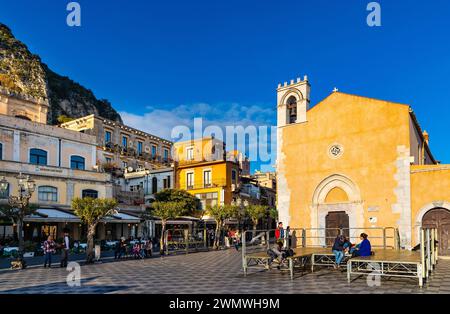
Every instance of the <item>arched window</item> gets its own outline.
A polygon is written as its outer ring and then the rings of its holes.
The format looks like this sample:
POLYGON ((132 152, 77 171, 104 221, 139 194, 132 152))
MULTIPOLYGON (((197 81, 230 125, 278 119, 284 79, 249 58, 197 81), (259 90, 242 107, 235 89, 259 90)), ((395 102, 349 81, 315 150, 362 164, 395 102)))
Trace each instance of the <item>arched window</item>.
POLYGON ((86 197, 93 198, 98 198, 98 191, 90 189, 86 189, 82 191, 82 198, 88 198, 86 197))
POLYGON ((290 96, 287 101, 286 103, 287 107, 288 123, 296 123, 297 119, 297 100, 295 96, 290 96))
POLYGON ((43 150, 39 149, 31 149, 30 152, 30 156, 29 160, 31 164, 43 165, 47 165, 47 152, 43 150))
POLYGON ((71 169, 74 169, 85 170, 85 158, 80 156, 71 156, 71 169))
POLYGON ((30 121, 32 120, 28 117, 23 115, 16 115, 15 118, 23 119, 24 120, 30 121))
POLYGON ((157 193, 158 189, 157 184, 157 179, 158 178, 154 177, 152 179, 152 194, 153 194, 157 193))
POLYGON ((38 197, 39 201, 50 202, 57 202, 58 197, 57 196, 57 189, 56 187, 48 186, 40 186, 38 189, 38 197))

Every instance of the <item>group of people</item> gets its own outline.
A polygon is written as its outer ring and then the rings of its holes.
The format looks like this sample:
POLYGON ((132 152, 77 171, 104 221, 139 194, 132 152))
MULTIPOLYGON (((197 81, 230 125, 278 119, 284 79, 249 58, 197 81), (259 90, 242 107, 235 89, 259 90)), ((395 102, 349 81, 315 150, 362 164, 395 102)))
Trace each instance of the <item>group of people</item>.
MULTIPOLYGON (((363 256, 370 256, 373 254, 371 244, 366 233, 361 233, 360 238, 361 242, 359 244, 355 245, 350 242, 349 238, 344 235, 338 235, 334 241, 332 248, 332 252, 335 257, 334 269, 339 269, 341 263, 346 255, 350 255, 352 257, 363 256)), ((283 227, 283 223, 279 221, 275 234, 276 242, 267 252, 270 258, 268 264, 272 264, 275 259, 278 259, 280 266, 288 256, 293 256, 294 253, 291 247, 295 247, 295 245, 291 246, 291 231, 288 226, 285 230, 283 227)))
POLYGON ((337 236, 332 247, 332 251, 335 257, 335 261, 334 268, 339 270, 340 265, 346 254, 350 255, 353 257, 362 256, 360 257, 369 256, 373 253, 372 252, 371 244, 366 233, 361 233, 360 236, 361 242, 357 245, 353 245, 345 235, 341 235, 337 236))
POLYGON ((139 239, 132 244, 128 240, 127 242, 123 236, 116 245, 115 250, 115 259, 121 259, 123 255, 125 257, 131 256, 136 259, 143 259, 152 256, 153 252, 153 244, 152 240, 143 241, 139 239))
POLYGON ((65 228, 63 231, 64 235, 61 243, 56 243, 50 234, 47 239, 42 246, 44 254, 44 268, 51 268, 52 260, 52 255, 55 254, 57 249, 61 249, 60 267, 67 267, 70 249, 70 242, 69 229, 65 228))

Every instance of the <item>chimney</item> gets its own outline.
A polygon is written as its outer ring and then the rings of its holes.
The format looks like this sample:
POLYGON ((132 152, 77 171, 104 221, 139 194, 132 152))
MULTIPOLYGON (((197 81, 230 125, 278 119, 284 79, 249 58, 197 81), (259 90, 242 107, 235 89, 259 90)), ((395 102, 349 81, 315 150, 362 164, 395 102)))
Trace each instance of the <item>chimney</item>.
POLYGON ((429 136, 428 132, 424 130, 423 132, 423 136, 425 141, 428 146, 429 143, 429 136))

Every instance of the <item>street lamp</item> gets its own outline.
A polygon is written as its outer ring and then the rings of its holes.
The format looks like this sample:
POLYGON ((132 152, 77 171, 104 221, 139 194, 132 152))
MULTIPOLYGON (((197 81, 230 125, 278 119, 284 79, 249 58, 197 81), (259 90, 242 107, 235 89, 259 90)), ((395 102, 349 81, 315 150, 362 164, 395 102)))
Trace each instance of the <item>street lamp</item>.
MULTIPOLYGON (((18 196, 9 196, 8 203, 11 208, 10 215, 17 227, 18 238, 19 242, 19 261, 23 262, 23 236, 22 231, 24 218, 28 214, 27 211, 29 204, 30 199, 36 187, 36 182, 27 175, 20 173, 16 178, 18 182, 18 196)), ((0 181, 0 190, 3 194, 8 190, 9 184, 4 176, 0 181)))
POLYGON ((5 193, 7 190, 9 185, 8 182, 4 176, 3 176, 1 180, 0 181, 0 192, 5 193))

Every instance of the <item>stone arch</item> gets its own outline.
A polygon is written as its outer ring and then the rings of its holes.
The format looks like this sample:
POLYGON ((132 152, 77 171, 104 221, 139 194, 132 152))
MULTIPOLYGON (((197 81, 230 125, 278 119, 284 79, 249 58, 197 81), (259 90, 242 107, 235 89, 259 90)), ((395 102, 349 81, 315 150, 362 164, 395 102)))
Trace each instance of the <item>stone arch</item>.
POLYGON ((299 90, 295 89, 288 89, 290 90, 286 91, 282 98, 280 102, 280 105, 285 106, 287 101, 289 98, 289 97, 293 96, 297 99, 297 103, 298 102, 304 99, 304 97, 302 93, 299 90))
POLYGON ((347 194, 349 202, 361 202, 360 191, 356 184, 352 180, 345 176, 340 174, 335 174, 328 177, 319 183, 314 192, 312 202, 313 205, 324 204, 326 197, 331 190, 335 188, 339 188, 343 190, 347 194))
POLYGON ((303 101, 304 98, 302 93, 299 90, 295 89, 290 89, 285 92, 285 93, 281 99, 280 106, 283 107, 285 118, 286 124, 292 124, 297 122, 298 112, 299 108, 299 104, 303 101))
MULTIPOLYGON (((326 222, 326 215, 330 212, 337 211, 345 212, 349 217, 349 228, 359 228, 364 227, 364 214, 360 190, 356 184, 349 178, 341 174, 333 174, 320 182, 317 186, 313 194, 311 208, 311 228, 325 228, 326 222), (326 199, 327 195, 335 188, 341 189, 348 197, 347 201, 333 204, 327 204, 326 199)), ((351 233, 350 236, 354 236, 351 233)))

